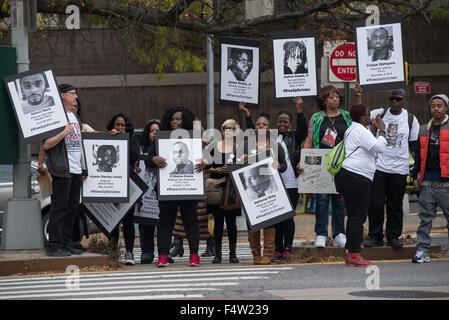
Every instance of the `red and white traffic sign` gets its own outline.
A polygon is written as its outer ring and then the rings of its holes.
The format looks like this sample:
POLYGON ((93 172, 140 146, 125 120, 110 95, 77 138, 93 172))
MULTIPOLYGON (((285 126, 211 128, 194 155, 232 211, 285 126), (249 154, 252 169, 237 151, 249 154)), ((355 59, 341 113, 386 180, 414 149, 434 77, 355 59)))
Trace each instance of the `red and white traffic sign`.
POLYGON ((430 94, 431 90, 430 83, 428 82, 414 82, 415 93, 417 93, 430 94))
POLYGON ((329 82, 352 82, 356 80, 356 62, 355 43, 345 43, 335 48, 332 52, 330 56, 329 63, 329 82))

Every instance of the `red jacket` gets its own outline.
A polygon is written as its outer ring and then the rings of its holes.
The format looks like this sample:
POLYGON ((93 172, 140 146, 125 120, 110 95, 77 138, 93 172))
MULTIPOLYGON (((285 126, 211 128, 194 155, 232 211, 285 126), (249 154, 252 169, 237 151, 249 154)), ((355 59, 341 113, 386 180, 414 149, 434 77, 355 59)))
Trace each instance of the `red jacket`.
MULTIPOLYGON (((441 126, 440 133, 440 160, 441 176, 449 178, 449 118, 447 114, 441 126)), ((433 118, 428 124, 420 127, 419 135, 421 164, 420 169, 420 175, 419 184, 423 181, 426 165, 428 151, 430 132, 431 128, 433 124, 433 118)))

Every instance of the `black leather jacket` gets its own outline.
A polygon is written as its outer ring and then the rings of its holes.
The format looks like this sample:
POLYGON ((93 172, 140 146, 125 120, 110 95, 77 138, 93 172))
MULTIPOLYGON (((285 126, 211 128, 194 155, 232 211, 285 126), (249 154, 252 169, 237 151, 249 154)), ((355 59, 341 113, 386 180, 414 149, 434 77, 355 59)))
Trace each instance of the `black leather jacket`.
MULTIPOLYGON (((308 125, 303 112, 297 114, 296 129, 290 131, 284 135, 282 140, 285 144, 287 148, 290 162, 297 178, 298 174, 296 168, 299 162, 300 158, 300 154, 301 146, 307 135, 308 125)), ((246 117, 246 124, 247 128, 255 129, 254 121, 250 117, 246 117)))

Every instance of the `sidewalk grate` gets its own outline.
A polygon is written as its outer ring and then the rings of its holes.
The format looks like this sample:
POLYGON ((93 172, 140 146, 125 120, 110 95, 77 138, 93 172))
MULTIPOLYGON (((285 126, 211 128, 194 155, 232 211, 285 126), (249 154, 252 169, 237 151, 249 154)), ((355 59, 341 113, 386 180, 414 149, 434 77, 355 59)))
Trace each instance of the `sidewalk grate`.
POLYGON ((370 291, 364 291, 350 292, 349 295, 360 297, 382 298, 405 299, 426 299, 445 298, 449 298, 449 293, 447 292, 424 291, 414 290, 374 290, 370 291))

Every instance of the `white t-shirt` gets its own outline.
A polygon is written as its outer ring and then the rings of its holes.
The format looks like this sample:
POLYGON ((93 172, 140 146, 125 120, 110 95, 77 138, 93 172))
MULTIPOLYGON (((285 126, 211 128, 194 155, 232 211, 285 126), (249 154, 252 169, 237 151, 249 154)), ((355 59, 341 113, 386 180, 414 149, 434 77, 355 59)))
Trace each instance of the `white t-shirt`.
MULTIPOLYGON (((385 151, 379 155, 376 164, 376 169, 388 173, 407 175, 409 174, 409 148, 408 141, 417 141, 419 133, 419 123, 415 116, 413 120, 411 131, 409 127, 408 112, 405 108, 399 115, 394 115, 390 113, 390 109, 389 108, 382 119, 385 124, 387 147, 385 151)), ((370 116, 373 120, 378 114, 380 115, 385 111, 381 107, 380 109, 371 110, 370 116)))
POLYGON ((72 112, 68 112, 67 115, 70 123, 74 129, 74 133, 70 134, 71 135, 66 136, 65 141, 67 152, 68 157, 69 161, 70 173, 75 174, 82 174, 82 154, 81 137, 81 133, 80 126, 75 116, 72 112))
POLYGON ((381 135, 376 139, 371 132, 371 131, 359 123, 355 122, 352 122, 351 126, 346 130, 344 140, 345 138, 345 159, 342 164, 342 168, 360 175, 364 176, 372 181, 373 179, 376 168, 376 158, 379 152, 381 152, 385 150, 387 142, 381 135))
POLYGON ((299 176, 298 179, 295 175, 294 170, 291 164, 291 162, 289 158, 288 150, 283 140, 283 139, 282 135, 278 135, 278 142, 280 143, 284 150, 285 154, 285 158, 287 165, 287 170, 282 173, 281 174, 284 184, 286 189, 294 188, 298 188, 299 182, 299 176))

